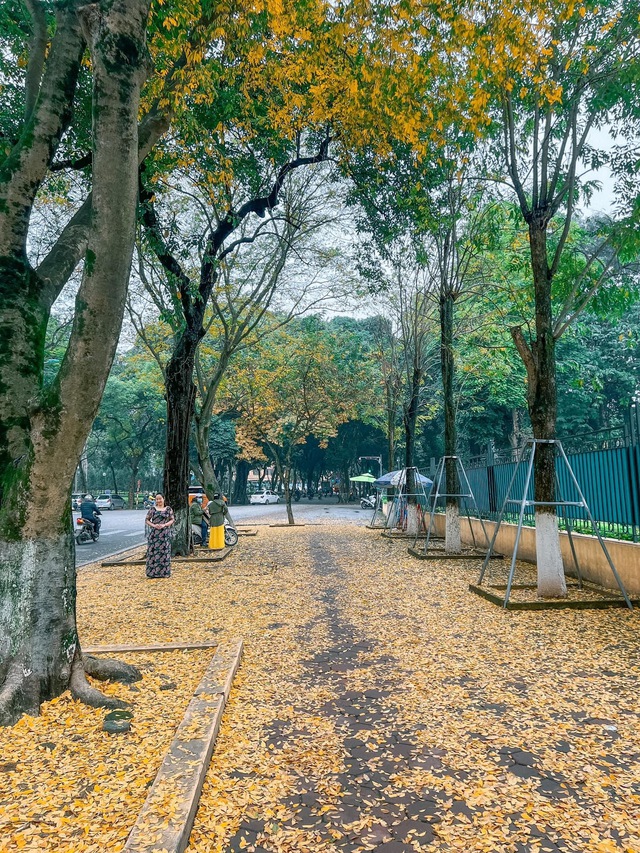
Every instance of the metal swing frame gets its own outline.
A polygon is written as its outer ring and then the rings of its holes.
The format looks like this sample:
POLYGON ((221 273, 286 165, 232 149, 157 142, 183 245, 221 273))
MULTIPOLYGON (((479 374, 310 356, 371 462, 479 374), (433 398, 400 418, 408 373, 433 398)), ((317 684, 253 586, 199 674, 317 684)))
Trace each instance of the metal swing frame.
POLYGON ((382 530, 386 529, 386 516, 385 519, 385 523, 381 525, 376 525, 375 522, 378 514, 384 515, 382 508, 382 492, 379 490, 377 490, 376 502, 370 522, 367 526, 371 529, 377 529, 382 530))
MULTIPOLYGON (((474 549, 477 549, 477 545, 470 514, 467 499, 471 499, 482 528, 487 546, 490 554, 492 549, 487 531, 463 464, 458 456, 443 456, 439 460, 431 489, 427 500, 431 502, 429 526, 424 546, 424 553, 427 553, 435 519, 435 510, 439 499, 453 497, 463 500, 465 513, 468 521, 474 549), (446 464, 447 460, 455 460, 459 482, 468 490, 465 492, 453 493, 439 492, 446 473, 446 464)), ((449 555, 454 559, 456 554, 449 555)), ((416 536, 414 549, 417 542, 416 536)))
POLYGON ((520 506, 517 531, 504 599, 502 606, 507 609, 513 584, 518 550, 522 532, 524 517, 527 507, 552 506, 559 508, 566 523, 569 542, 580 588, 583 584, 582 575, 573 539, 571 523, 566 508, 573 506, 584 509, 609 565, 619 589, 628 608, 633 610, 633 606, 600 532, 598 524, 593 516, 564 450, 561 440, 555 439, 528 439, 520 451, 509 485, 505 494, 488 550, 483 563, 477 586, 481 587, 506 509, 508 503, 520 506), (557 472, 555 476, 558 500, 553 501, 536 501, 527 499, 532 477, 537 446, 545 444, 554 445, 564 463, 579 497, 578 501, 562 500, 557 472), (510 497, 520 465, 524 462, 526 453, 530 448, 530 453, 522 499, 515 499, 510 497))
MULTIPOLYGON (((410 466, 402 469, 402 473, 397 485, 393 487, 397 490, 393 497, 393 501, 392 506, 387 515, 385 521, 384 531, 392 531, 395 525, 389 523, 391 518, 399 517, 399 510, 396 514, 396 508, 399 508, 401 499, 405 500, 409 497, 422 497, 427 505, 427 496, 422 482, 420 472, 417 466, 410 466), (410 495, 402 491, 402 487, 406 488, 408 469, 414 472, 416 487, 421 490, 415 492, 410 495)), ((419 526, 424 528, 424 517, 422 516, 419 526)), ((419 530, 416 535, 416 539, 419 534, 419 530)))

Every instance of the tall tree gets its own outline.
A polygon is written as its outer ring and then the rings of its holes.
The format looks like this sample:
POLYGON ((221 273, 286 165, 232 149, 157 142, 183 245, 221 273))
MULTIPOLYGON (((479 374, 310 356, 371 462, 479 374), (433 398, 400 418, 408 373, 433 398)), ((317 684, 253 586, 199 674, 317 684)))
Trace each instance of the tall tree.
MULTIPOLYGON (((534 437, 542 442, 537 446, 535 461, 536 536, 539 596, 566 596, 555 504, 555 446, 548 442, 556 438, 557 392, 555 351, 557 339, 575 314, 576 306, 585 304, 610 273, 621 245, 619 228, 600 232, 585 260, 584 269, 567 293, 568 304, 554 316, 552 299, 555 284, 567 253, 577 203, 592 188, 584 173, 613 160, 611 152, 598 141, 597 130, 618 133, 637 117, 636 85, 639 58, 639 3, 611 1, 603 3, 586 2, 579 4, 550 3, 545 15, 531 21, 531 48, 525 54, 514 44, 506 78, 502 75, 496 97, 496 143, 528 232, 530 271, 534 296, 535 321, 529 326, 514 325, 511 333, 527 371, 528 388, 527 401, 534 437)), ((502 36, 494 32, 488 39, 494 46, 502 36)), ((524 9, 515 16, 528 15, 524 9)))
POLYGON ((24 712, 38 713, 40 703, 70 686, 78 696, 94 703, 108 701, 86 683, 75 615, 76 586, 69 497, 70 485, 114 357, 124 305, 133 248, 139 144, 138 119, 141 86, 147 72, 146 31, 149 0, 114 0, 101 6, 70 3, 57 7, 51 44, 48 35, 48 7, 34 1, 24 115, 18 136, 0 166, 0 566, 0 723, 11 723, 24 712), (69 264, 73 269, 76 258, 62 260, 63 235, 37 269, 31 266, 27 254, 30 212, 70 120, 84 48, 89 52, 93 84, 92 181, 89 228, 82 234, 85 262, 69 344, 56 376, 44 385, 44 344, 48 315, 69 264))
POLYGON ((248 353, 243 370, 236 373, 230 382, 233 404, 242 411, 243 433, 257 443, 262 443, 274 462, 284 489, 289 524, 295 524, 291 503, 291 477, 296 449, 312 435, 323 445, 354 412, 357 404, 356 391, 360 369, 358 362, 347 364, 340 359, 340 340, 326 330, 314 317, 300 322, 298 328, 290 326, 278 333, 261 352, 248 353))
POLYGON ((235 196, 228 199, 219 212, 213 202, 200 237, 202 248, 197 274, 192 277, 172 245, 164 236, 164 231, 154 203, 154 192, 143 190, 144 205, 142 215, 147 242, 168 275, 177 310, 174 319, 176 329, 173 349, 164 369, 167 409, 167 439, 164 476, 164 492, 176 515, 176 535, 173 541, 174 553, 188 553, 190 542, 188 518, 189 449, 197 388, 193 379, 198 348, 206 333, 209 302, 220 281, 221 263, 240 244, 254 241, 263 229, 260 220, 267 216, 273 220, 288 175, 296 170, 327 160, 330 138, 326 135, 318 144, 317 153, 287 158, 289 151, 285 151, 285 161, 274 173, 266 162, 266 174, 252 176, 258 184, 258 191, 254 190, 255 183, 244 182, 237 186, 235 196), (240 228, 251 223, 250 233, 238 233, 240 228))

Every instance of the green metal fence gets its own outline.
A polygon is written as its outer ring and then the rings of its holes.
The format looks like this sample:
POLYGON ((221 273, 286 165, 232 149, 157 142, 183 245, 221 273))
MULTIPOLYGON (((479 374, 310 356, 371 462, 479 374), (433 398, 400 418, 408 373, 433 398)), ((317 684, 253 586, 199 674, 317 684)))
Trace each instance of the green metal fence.
MULTIPOLYGON (((640 542, 640 406, 634 403, 631 407, 625 427, 607 434, 591 434, 573 437, 562 442, 571 466, 593 516, 598 523, 604 536, 640 542)), ((497 451, 490 448, 485 456, 472 458, 464 465, 481 515, 489 519, 497 518, 517 463, 519 450, 497 451)), ((592 533, 591 526, 583 507, 568 506, 559 508, 560 523, 564 528, 568 525, 579 532, 592 533)), ((557 499, 576 502, 578 496, 569 474, 561 460, 556 459, 557 499)), ((510 496, 518 500, 523 497, 527 465, 520 464, 510 496)), ((519 507, 509 503, 504 521, 517 521, 519 507)), ((524 523, 534 524, 533 508, 527 507, 524 523)), ((533 495, 531 484, 527 498, 532 501, 533 495)))

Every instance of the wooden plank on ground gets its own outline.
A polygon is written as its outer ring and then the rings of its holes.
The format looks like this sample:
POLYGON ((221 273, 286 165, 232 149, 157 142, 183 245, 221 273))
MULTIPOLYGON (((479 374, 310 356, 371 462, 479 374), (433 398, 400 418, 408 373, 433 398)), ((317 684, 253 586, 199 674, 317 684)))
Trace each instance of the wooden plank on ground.
MULTIPOLYGON (((231 552, 233 548, 226 548, 218 551, 203 549, 202 556, 194 556, 184 557, 178 556, 172 557, 172 565, 177 564, 197 562, 218 562, 224 560, 231 552)), ((136 560, 125 560, 114 561, 103 561, 100 566, 107 567, 146 565, 146 559, 136 560)))
POLYGON ((213 751, 223 712, 242 653, 242 640, 238 639, 220 645, 194 695, 159 770, 155 780, 124 848, 124 853, 153 853, 162 850, 172 853, 183 853, 188 843, 204 781, 213 751))
POLYGON ((155 644, 145 645, 116 645, 94 646, 83 646, 82 651, 86 654, 99 654, 131 652, 145 652, 166 651, 185 650, 212 649, 218 647, 218 641, 211 642, 195 642, 155 644))

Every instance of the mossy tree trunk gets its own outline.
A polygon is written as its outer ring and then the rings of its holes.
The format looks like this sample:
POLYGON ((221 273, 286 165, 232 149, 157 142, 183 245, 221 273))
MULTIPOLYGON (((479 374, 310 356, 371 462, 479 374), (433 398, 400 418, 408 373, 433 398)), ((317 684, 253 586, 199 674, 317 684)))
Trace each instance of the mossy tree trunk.
POLYGON ((149 0, 116 0, 108 6, 67 7, 58 13, 56 32, 31 117, 0 178, 0 340, 3 348, 0 371, 0 722, 9 725, 25 713, 37 714, 41 703, 70 687, 78 697, 97 705, 108 701, 86 682, 76 624, 75 558, 69 497, 72 480, 105 386, 119 336, 133 248, 138 164, 137 125, 140 87, 144 77, 146 59, 145 36, 149 0), (26 254, 29 214, 60 137, 69 121, 79 64, 86 42, 91 56, 93 75, 93 192, 84 271, 77 298, 70 343, 56 379, 48 388, 43 385, 44 339, 51 302, 51 282, 30 267, 26 254))
POLYGON ((165 501, 173 509, 175 516, 175 534, 172 544, 173 555, 186 555, 190 553, 191 543, 189 517, 188 490, 190 474, 189 449, 191 427, 195 401, 196 387, 193 381, 196 348, 200 337, 190 329, 186 329, 179 340, 166 367, 165 374, 165 382, 167 409, 167 431, 163 483, 165 501))

